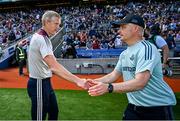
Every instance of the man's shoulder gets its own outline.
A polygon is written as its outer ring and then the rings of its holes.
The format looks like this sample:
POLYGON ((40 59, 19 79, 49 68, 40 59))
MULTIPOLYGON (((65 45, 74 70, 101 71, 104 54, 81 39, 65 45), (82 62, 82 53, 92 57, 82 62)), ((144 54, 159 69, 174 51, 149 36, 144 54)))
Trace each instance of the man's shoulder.
POLYGON ((139 51, 137 52, 142 54, 145 53, 150 54, 154 52, 156 50, 157 50, 156 46, 150 42, 146 40, 143 41, 142 40, 138 46, 139 50, 138 48, 139 51))
POLYGON ((158 35, 155 36, 155 41, 165 41, 165 40, 162 36, 158 35))
POLYGON ((164 47, 162 46, 167 45, 166 41, 162 36, 158 35, 156 38, 156 43, 158 47, 159 48, 164 47))
POLYGON ((36 33, 34 33, 32 37, 32 39, 44 39, 43 35, 36 33))
POLYGON ((42 42, 46 42, 44 40, 44 36, 37 33, 34 33, 31 39, 31 41, 42 42))

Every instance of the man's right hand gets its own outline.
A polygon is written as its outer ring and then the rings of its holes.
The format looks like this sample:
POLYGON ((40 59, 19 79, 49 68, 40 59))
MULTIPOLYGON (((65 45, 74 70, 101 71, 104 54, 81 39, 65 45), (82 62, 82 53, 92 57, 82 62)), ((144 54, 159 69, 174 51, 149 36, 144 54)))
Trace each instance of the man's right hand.
POLYGON ((91 87, 97 84, 96 83, 93 79, 82 79, 76 82, 77 86, 81 87, 82 88, 87 90, 91 87))
POLYGON ((94 86, 93 80, 89 79, 85 80, 87 79, 81 79, 76 82, 77 86, 81 87, 82 88, 87 90, 92 86, 94 86))
POLYGON ((95 80, 91 79, 86 79, 87 81, 87 85, 88 83, 89 88, 95 85, 96 85, 96 84, 95 80))

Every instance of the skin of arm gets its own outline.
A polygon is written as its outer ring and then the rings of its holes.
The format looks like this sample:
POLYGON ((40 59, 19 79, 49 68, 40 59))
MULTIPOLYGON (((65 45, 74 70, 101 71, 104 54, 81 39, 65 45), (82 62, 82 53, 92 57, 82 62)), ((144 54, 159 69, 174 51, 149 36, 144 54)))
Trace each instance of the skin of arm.
POLYGON ((135 79, 134 79, 120 83, 117 83, 113 84, 114 88, 114 92, 130 92, 140 90, 144 88, 148 82, 150 77, 150 72, 148 71, 143 71, 145 72, 138 73, 136 74, 135 79))
POLYGON ((58 63, 53 55, 48 55, 43 59, 45 62, 49 67, 51 71, 55 74, 60 77, 63 77, 65 79, 75 83, 79 86, 85 89, 87 89, 86 85, 85 84, 86 81, 82 79, 80 79, 80 78, 76 76, 71 73, 60 64, 58 63))
POLYGON ((94 81, 96 81, 106 83, 110 83, 116 81, 121 75, 119 72, 114 69, 112 72, 100 78, 94 79, 94 81))
MULTIPOLYGON (((144 88, 148 82, 150 77, 150 72, 148 71, 143 71, 145 72, 137 73, 134 79, 119 83, 112 83, 113 87, 113 92, 120 92, 118 93, 126 92, 130 92, 140 90, 144 88)), ((94 81, 94 86, 90 87, 88 93, 89 91, 89 95, 94 96, 98 96, 104 94, 108 92, 108 84, 101 82, 94 81)))
POLYGON ((166 65, 167 63, 167 62, 169 55, 169 50, 168 45, 165 45, 161 48, 163 52, 163 65, 166 65))

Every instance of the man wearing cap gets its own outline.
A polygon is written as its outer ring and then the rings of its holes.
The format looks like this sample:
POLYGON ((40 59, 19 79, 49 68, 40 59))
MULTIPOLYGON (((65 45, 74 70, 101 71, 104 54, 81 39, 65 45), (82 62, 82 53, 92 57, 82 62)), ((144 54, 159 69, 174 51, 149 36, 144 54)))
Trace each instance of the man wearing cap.
POLYGON ((91 86, 88 91, 90 96, 98 96, 106 93, 110 93, 115 92, 122 93, 126 92, 128 100, 128 104, 123 116, 123 120, 154 120, 152 119, 159 120, 173 120, 173 115, 172 106, 176 104, 176 99, 174 94, 171 89, 163 79, 161 59, 160 58, 160 54, 157 49, 154 45, 147 41, 143 40, 143 31, 145 27, 144 23, 143 18, 138 15, 129 14, 123 19, 119 22, 117 22, 113 25, 120 27, 118 32, 121 37, 122 41, 126 42, 128 45, 127 49, 120 54, 119 60, 114 70, 109 74, 100 78, 92 80, 93 79, 88 79, 89 85, 91 86), (111 83, 118 79, 122 75, 125 82, 115 83, 111 83))

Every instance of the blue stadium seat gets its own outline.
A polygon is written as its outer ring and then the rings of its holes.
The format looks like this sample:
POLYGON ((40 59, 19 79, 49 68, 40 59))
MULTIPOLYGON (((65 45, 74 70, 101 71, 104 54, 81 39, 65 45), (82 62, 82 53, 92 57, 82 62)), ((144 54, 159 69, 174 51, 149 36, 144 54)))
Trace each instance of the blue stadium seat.
POLYGON ((118 56, 122 53, 121 52, 125 50, 127 48, 115 49, 101 49, 87 50, 84 48, 82 49, 81 47, 80 49, 76 49, 78 58, 107 58, 116 57, 120 57, 118 56))

